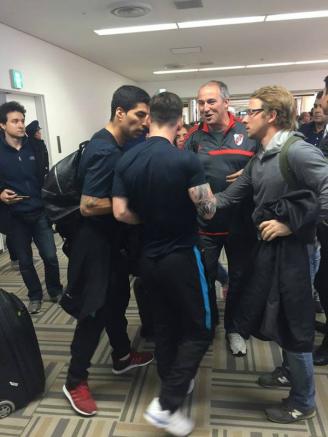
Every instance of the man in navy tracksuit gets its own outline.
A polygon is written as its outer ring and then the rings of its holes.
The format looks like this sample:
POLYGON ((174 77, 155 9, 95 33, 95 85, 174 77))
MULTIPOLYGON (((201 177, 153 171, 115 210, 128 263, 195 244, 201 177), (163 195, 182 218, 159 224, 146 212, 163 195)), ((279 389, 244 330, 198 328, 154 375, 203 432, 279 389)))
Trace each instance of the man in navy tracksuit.
POLYGON ((215 199, 206 180, 201 164, 193 153, 178 150, 173 143, 177 131, 181 126, 183 105, 179 97, 173 93, 165 92, 152 97, 150 104, 150 135, 148 139, 127 152, 120 160, 116 168, 113 186, 113 211, 116 219, 131 224, 144 223, 143 246, 141 265, 141 277, 149 294, 154 322, 157 365, 158 372, 161 379, 161 390, 158 398, 154 398, 145 413, 146 420, 158 428, 162 428, 176 436, 188 436, 194 427, 193 422, 181 412, 181 406, 188 392, 192 390, 193 381, 202 358, 212 340, 213 328, 211 321, 211 308, 201 255, 196 245, 198 241, 197 228, 197 214, 208 219, 214 216, 216 205, 215 199))
MULTIPOLYGON (((184 147, 197 153, 205 171, 206 178, 214 193, 222 191, 241 174, 243 169, 256 150, 256 142, 248 138, 245 128, 228 110, 229 100, 229 93, 226 85, 219 81, 210 81, 199 88, 197 99, 202 122, 191 131, 184 147)), ((205 261, 211 286, 211 296, 215 301, 215 282, 217 274, 217 262, 221 251, 224 246, 228 258, 229 280, 229 291, 227 296, 225 312, 225 328, 230 349, 233 355, 241 356, 246 354, 246 343, 235 330, 233 320, 233 312, 239 300, 238 289, 238 283, 253 244, 255 237, 250 219, 251 211, 251 200, 246 202, 237 209, 216 213, 213 219, 209 221, 199 220, 201 242, 205 255, 205 261)))

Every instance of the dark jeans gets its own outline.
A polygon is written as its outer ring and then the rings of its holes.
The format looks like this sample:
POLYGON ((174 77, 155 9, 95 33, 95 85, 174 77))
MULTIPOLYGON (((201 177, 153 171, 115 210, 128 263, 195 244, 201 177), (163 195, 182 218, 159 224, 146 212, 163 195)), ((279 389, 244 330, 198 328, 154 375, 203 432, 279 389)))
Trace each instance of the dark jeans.
POLYGON ((6 244, 9 254, 11 262, 12 261, 17 261, 17 256, 15 251, 13 245, 11 237, 7 235, 6 238, 6 244))
POLYGON ((59 267, 53 233, 52 229, 44 213, 43 213, 34 221, 25 222, 23 218, 14 216, 11 220, 9 236, 13 248, 16 253, 19 263, 19 267, 25 284, 28 290, 28 296, 31 301, 36 300, 42 300, 43 294, 41 284, 33 263, 32 245, 32 239, 38 249, 40 255, 44 263, 45 273, 45 279, 47 290, 50 296, 54 297, 62 292, 62 286, 60 282, 59 267))
POLYGON ((328 321, 328 226, 322 224, 318 226, 317 235, 319 241, 321 245, 321 257, 320 262, 319 269, 315 278, 314 285, 319 294, 321 304, 325 312, 326 317, 328 321))
POLYGON ((243 273, 249 262, 251 251, 256 241, 239 235, 221 236, 209 236, 201 235, 200 242, 204 255, 204 259, 209 280, 211 301, 216 313, 213 318, 218 320, 218 311, 216 303, 215 282, 217 278, 218 260, 223 246, 226 252, 228 263, 229 289, 226 300, 224 319, 224 326, 227 333, 236 332, 233 319, 234 313, 240 301, 240 281, 243 273))
POLYGON ((105 329, 109 339, 112 349, 112 359, 116 360, 125 356, 130 352, 130 341, 127 332, 127 321, 125 315, 126 309, 128 305, 130 296, 130 289, 127 271, 121 264, 121 270, 113 273, 112 274, 105 304, 93 315, 88 316, 77 324, 71 346, 71 359, 68 372, 67 383, 68 388, 73 388, 82 381, 88 378, 88 369, 90 365, 92 357, 98 345, 102 331, 105 329))
POLYGON ((220 282, 221 286, 227 285, 228 283, 228 274, 227 270, 223 267, 221 263, 218 260, 217 269, 217 276, 216 280, 220 282))
POLYGON ((155 340, 155 350, 158 372, 162 382, 161 390, 159 398, 162 408, 173 412, 181 406, 186 395, 191 379, 195 377, 199 365, 213 337, 213 326, 211 322, 211 308, 209 300, 207 283, 200 253, 197 248, 178 250, 160 258, 151 258, 143 257, 141 263, 141 277, 146 287, 150 292, 154 318, 155 340))

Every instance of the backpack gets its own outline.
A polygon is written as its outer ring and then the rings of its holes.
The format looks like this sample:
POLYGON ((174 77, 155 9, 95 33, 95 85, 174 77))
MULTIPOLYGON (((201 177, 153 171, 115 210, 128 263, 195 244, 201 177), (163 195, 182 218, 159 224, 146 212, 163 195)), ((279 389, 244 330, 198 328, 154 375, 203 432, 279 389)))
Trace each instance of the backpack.
MULTIPOLYGON (((295 190, 298 188, 298 184, 296 176, 291 168, 289 164, 288 157, 288 153, 290 146, 301 138, 295 135, 290 136, 281 148, 279 156, 279 168, 284 180, 291 189, 295 190)), ((249 162, 250 172, 254 164, 255 155, 249 162)))
POLYGON ((291 168, 289 164, 288 157, 289 147, 301 138, 295 135, 291 135, 293 136, 289 137, 282 147, 281 150, 279 157, 279 164, 280 170, 284 179, 288 186, 292 189, 297 189, 299 184, 298 184, 296 176, 291 168))
POLYGON ((70 217, 79 216, 79 212, 81 192, 81 182, 78 178, 78 171, 80 162, 83 152, 89 141, 84 141, 79 146, 78 150, 67 156, 52 167, 46 176, 41 194, 44 204, 46 213, 51 222, 59 225, 66 221, 70 221, 70 217))

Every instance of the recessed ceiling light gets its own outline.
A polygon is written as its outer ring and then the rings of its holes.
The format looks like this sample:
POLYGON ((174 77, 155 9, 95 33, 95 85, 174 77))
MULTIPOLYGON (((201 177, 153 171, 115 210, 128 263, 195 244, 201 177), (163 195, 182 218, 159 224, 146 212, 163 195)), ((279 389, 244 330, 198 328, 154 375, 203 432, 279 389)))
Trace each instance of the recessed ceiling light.
POLYGON ((203 27, 220 26, 238 24, 242 24, 258 22, 263 22, 266 16, 254 16, 252 17, 245 17, 227 18, 219 19, 203 20, 197 21, 181 22, 177 22, 179 29, 194 28, 203 27))
POLYGON ((328 10, 323 10, 319 11, 299 12, 294 13, 276 14, 267 16, 265 21, 276 21, 293 20, 304 19, 319 18, 328 17, 328 10))
POLYGON ((246 65, 246 68, 259 68, 268 67, 285 66, 292 65, 295 63, 293 62, 282 62, 280 63, 274 63, 260 64, 246 65))
POLYGON ((246 67, 244 66, 227 66, 223 67, 210 67, 200 68, 199 71, 205 71, 228 70, 239 69, 243 69, 246 67))
POLYGON ((226 70, 243 69, 248 68, 246 69, 257 68, 266 68, 284 66, 298 65, 315 64, 324 63, 328 63, 328 58, 323 60, 307 60, 303 61, 283 62, 277 63, 257 64, 253 64, 242 66, 231 66, 215 67, 197 68, 183 69, 169 70, 155 71, 152 73, 157 75, 164 74, 171 74, 178 73, 180 74, 192 72, 199 72, 221 70, 226 70))
POLYGON ((161 74, 165 74, 184 73, 195 72, 200 71, 196 68, 192 69, 188 69, 176 70, 170 70, 154 71, 153 74, 157 75, 161 74))
POLYGON ((299 61, 295 62, 295 64, 300 65, 311 64, 324 63, 328 63, 328 59, 324 59, 326 60, 317 60, 303 61, 299 61))
MULTIPOLYGON (((252 23, 268 21, 274 21, 293 20, 311 18, 317 18, 328 17, 328 10, 320 10, 322 11, 301 12, 286 14, 279 14, 263 16, 241 17, 216 19, 195 21, 173 23, 155 24, 150 25, 113 28, 102 29, 94 30, 95 33, 102 36, 105 35, 113 35, 155 31, 181 29, 198 28, 205 27, 231 25, 252 23)), ((138 7, 138 3, 131 6, 123 6, 131 9, 138 7)))
POLYGON ((128 34, 133 33, 148 32, 166 30, 178 29, 176 23, 163 23, 165 24, 144 25, 115 28, 111 28, 95 30, 94 31, 96 34, 102 36, 109 35, 128 34))

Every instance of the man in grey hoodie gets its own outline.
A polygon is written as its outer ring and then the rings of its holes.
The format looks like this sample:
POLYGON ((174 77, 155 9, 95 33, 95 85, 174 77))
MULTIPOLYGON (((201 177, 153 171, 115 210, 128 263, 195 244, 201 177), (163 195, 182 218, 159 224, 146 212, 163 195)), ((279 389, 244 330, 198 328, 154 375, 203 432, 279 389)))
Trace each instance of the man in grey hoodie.
MULTIPOLYGON (((216 195, 219 209, 226 208, 238 203, 252 190, 255 207, 253 218, 266 203, 280 198, 292 190, 282 175, 279 159, 281 149, 288 139, 295 134, 294 130, 296 115, 294 99, 291 93, 283 87, 273 86, 268 86, 255 91, 250 98, 249 107, 243 121, 249 137, 258 140, 261 144, 260 149, 250 165, 246 166, 242 175, 225 191, 216 195)), ((308 349, 299 351, 283 350, 285 366, 277 368, 273 373, 260 376, 259 381, 260 385, 267 387, 279 386, 291 386, 289 397, 278 406, 265 410, 269 420, 280 423, 292 423, 296 421, 310 418, 315 415, 315 392, 313 370, 312 353, 308 349)), ((287 157, 290 170, 296 179, 298 189, 307 189, 315 193, 318 198, 320 206, 318 222, 328 217, 328 166, 320 150, 307 143, 301 137, 289 147, 287 157)), ((278 238, 293 235, 289 223, 273 219, 262 221, 258 227, 259 235, 262 240, 269 242, 278 238)), ((297 265, 293 274, 297 274, 297 265)), ((299 320, 299 329, 303 326, 299 320)), ((308 294, 312 294, 309 286, 308 294)))

